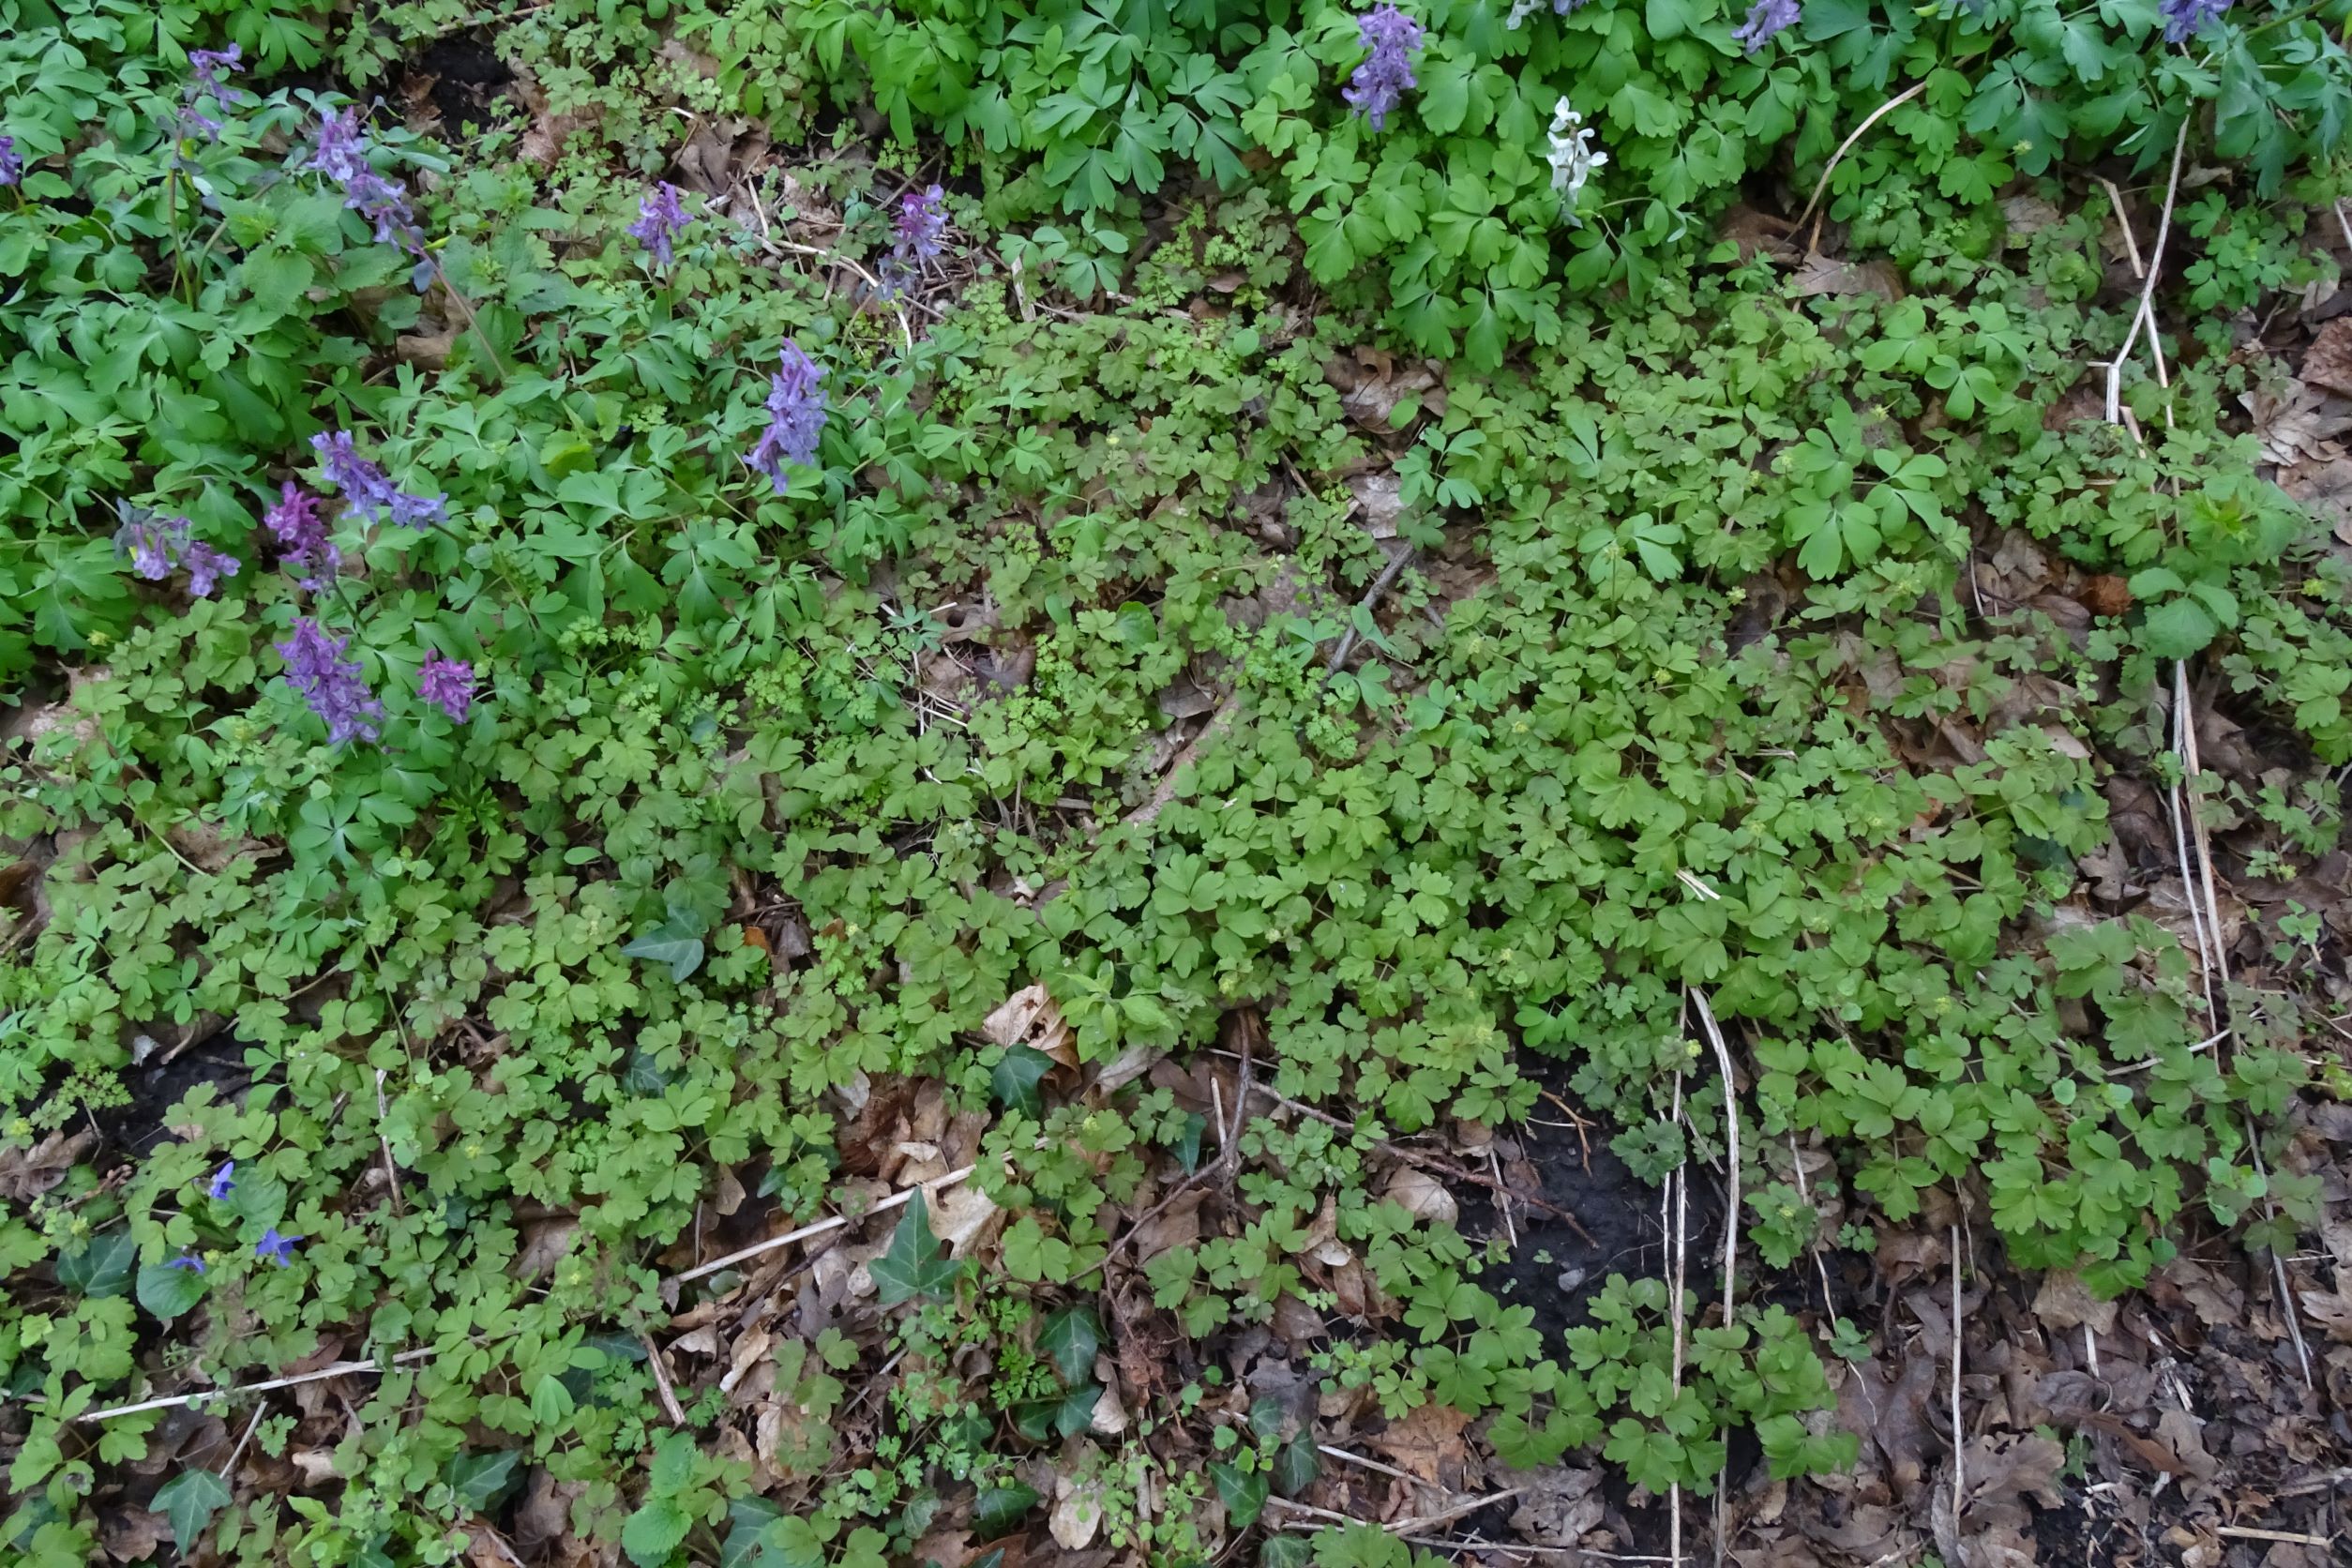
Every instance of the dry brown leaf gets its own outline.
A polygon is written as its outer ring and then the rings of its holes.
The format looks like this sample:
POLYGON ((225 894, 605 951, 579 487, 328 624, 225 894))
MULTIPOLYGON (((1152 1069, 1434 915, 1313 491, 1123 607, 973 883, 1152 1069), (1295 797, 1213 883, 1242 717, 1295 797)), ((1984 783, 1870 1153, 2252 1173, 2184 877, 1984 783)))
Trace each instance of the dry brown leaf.
POLYGON ((2078 1328, 2088 1322, 2099 1334, 2112 1333, 2118 1308, 2117 1302, 2097 1300, 2075 1274, 2054 1270, 2045 1275, 2033 1303, 2033 1313, 2046 1326, 2063 1331, 2078 1328))
POLYGON ((1892 301, 1902 297, 1901 280, 1891 264, 1881 261, 1856 263, 1808 252, 1793 277, 1792 285, 1799 296, 1877 294, 1892 301))
POLYGON ((101 1515, 100 1544, 108 1557, 118 1562, 143 1561, 153 1558, 157 1548, 167 1536, 165 1515, 134 1508, 104 1510, 101 1515))
POLYGON ((1078 1061, 1072 1033, 1044 985, 1033 985, 1018 991, 988 1016, 982 1026, 985 1036, 999 1046, 1024 1045, 1048 1056, 1063 1066, 1077 1066, 1078 1061))
POLYGON ((1400 1165, 1393 1173, 1383 1190, 1383 1197, 1397 1202, 1416 1217, 1434 1224, 1453 1224, 1458 1217, 1458 1205, 1452 1194, 1436 1176, 1416 1167, 1400 1165))
POLYGON ((767 1355, 773 1342, 773 1336, 766 1328, 754 1326, 739 1338, 732 1348, 730 1369, 720 1380, 719 1388, 722 1393, 731 1394, 756 1364, 767 1355))
POLYGON ((1049 1518, 1049 1530, 1055 1542, 1067 1551, 1078 1551, 1093 1542, 1103 1518, 1102 1488, 1099 1482, 1078 1483, 1064 1473, 1057 1479, 1056 1500, 1049 1518))
POLYGON ((1207 1193, 1197 1186, 1174 1198, 1167 1207, 1138 1227, 1132 1244, 1138 1264, 1144 1263, 1176 1247, 1190 1245, 1199 1241, 1201 1233, 1199 1211, 1207 1193))
POLYGON ((968 1528, 941 1528, 933 1530, 916 1542, 911 1553, 912 1560, 918 1565, 928 1563, 937 1568, 962 1568, 974 1556, 968 1528))
POLYGON ((97 1130, 86 1128, 73 1134, 53 1133, 29 1149, 12 1145, 0 1150, 0 1198, 23 1202, 55 1187, 76 1163, 99 1140, 97 1130))
POLYGON ((933 1235, 948 1245, 951 1258, 963 1259, 990 1237, 1002 1213, 998 1205, 974 1183, 965 1183, 937 1194, 927 1205, 933 1235))
POLYGON ((1469 1455, 1462 1434, 1470 1418, 1450 1406, 1435 1403, 1420 1406, 1369 1441, 1391 1457, 1398 1467, 1425 1481, 1447 1485, 1449 1476, 1458 1482, 1469 1455))
POLYGON ((2339 317, 2322 324, 2307 352, 2300 371, 2300 379, 2307 384, 2352 397, 2352 318, 2339 317))

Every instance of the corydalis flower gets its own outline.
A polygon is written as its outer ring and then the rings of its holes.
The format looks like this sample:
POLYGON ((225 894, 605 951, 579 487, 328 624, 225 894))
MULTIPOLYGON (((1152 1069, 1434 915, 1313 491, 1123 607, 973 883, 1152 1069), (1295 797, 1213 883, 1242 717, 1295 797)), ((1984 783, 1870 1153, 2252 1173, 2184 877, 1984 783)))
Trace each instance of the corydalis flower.
MULTIPOLYGON (((1517 30, 1527 18, 1542 8, 1545 0, 1515 0, 1505 25, 1512 30, 1517 30)), ((1586 0, 1551 0, 1551 8, 1556 15, 1566 16, 1584 4, 1586 0)))
POLYGON ((1558 100, 1548 135, 1549 146, 1547 160, 1552 170, 1552 188, 1560 195, 1564 208, 1572 210, 1592 172, 1610 161, 1606 154, 1592 147, 1593 128, 1583 126, 1581 117, 1564 96, 1558 100))
POLYGON ((1743 23, 1733 31, 1733 39, 1741 44, 1745 53, 1754 54, 1767 43, 1799 21, 1802 14, 1801 0, 1756 0, 1743 23))
POLYGON ((777 494, 786 492, 785 461, 811 465, 826 417, 826 396, 820 384, 823 372, 799 350, 795 342, 787 339, 781 352, 781 369, 773 375, 766 406, 772 421, 748 459, 749 466, 769 476, 777 494))
POLYGON ((346 207, 358 212, 373 224, 376 242, 393 244, 414 255, 423 256, 423 237, 409 210, 407 195, 400 186, 376 173, 367 158, 367 142, 355 110, 348 108, 324 117, 309 167, 323 173, 344 190, 346 207))
POLYGON ((272 1226, 265 1229, 264 1235, 255 1245, 257 1259, 271 1261, 281 1267, 290 1264, 295 1245, 307 1238, 301 1235, 282 1235, 272 1226))
POLYGON ((367 686, 359 661, 343 658, 349 639, 332 637, 315 620, 298 619, 291 637, 274 647, 287 664, 286 678, 313 712, 327 725, 330 745, 355 739, 373 742, 379 738, 384 709, 367 686))
POLYGON ((322 502, 289 481, 282 483, 279 502, 265 512, 262 520, 279 544, 280 565, 295 575, 299 587, 317 594, 330 585, 340 570, 339 551, 328 536, 322 502))
POLYGON ((339 431, 315 434, 310 444, 322 461, 326 481, 340 490, 349 505, 361 514, 378 514, 394 523, 421 530, 445 519, 445 504, 440 497, 420 497, 397 489, 380 465, 358 457, 350 433, 339 431))
POLYGON ((678 188, 668 182, 661 182, 641 200, 639 220, 627 230, 662 266, 667 267, 673 264, 673 240, 689 219, 680 202, 678 188))
POLYGON ((119 523, 114 541, 117 555, 128 558, 137 576, 147 580, 162 580, 176 567, 185 565, 189 573, 189 591, 196 597, 209 597, 221 578, 234 576, 240 566, 238 559, 189 536, 191 524, 187 518, 166 518, 148 509, 117 501, 119 523))
POLYGON ((1403 93, 1418 85, 1412 68, 1425 35, 1423 26, 1394 5, 1384 4, 1358 18, 1360 44, 1369 56, 1357 68, 1342 97, 1354 109, 1364 115, 1372 130, 1383 130, 1386 117, 1397 108, 1403 93))
POLYGON ((0 134, 0 187, 14 187, 21 184, 24 170, 23 158, 17 151, 13 137, 0 134))
POLYGON ((207 1186, 207 1197, 217 1200, 226 1199, 234 1186, 234 1161, 231 1160, 224 1163, 213 1175, 207 1186))
POLYGON ((180 113, 183 136, 217 139, 223 128, 221 122, 207 115, 197 107, 199 100, 207 95, 222 104, 230 102, 234 92, 222 80, 223 72, 234 72, 241 65, 241 47, 234 44, 222 51, 196 51, 189 55, 189 80, 185 87, 180 113))
POLYGON ((2185 41, 2201 31, 2206 23, 2219 17, 2228 8, 2231 0, 2163 0, 2160 7, 2164 22, 2164 37, 2168 43, 2178 44, 2185 41))
POLYGON ((475 677, 471 663, 433 657, 420 667, 416 690, 422 700, 440 708, 453 723, 462 723, 467 718, 474 697, 475 677))
POLYGON ((895 225, 894 256, 903 261, 927 261, 940 255, 948 220, 943 205, 943 189, 936 184, 918 193, 911 189, 900 196, 895 225))

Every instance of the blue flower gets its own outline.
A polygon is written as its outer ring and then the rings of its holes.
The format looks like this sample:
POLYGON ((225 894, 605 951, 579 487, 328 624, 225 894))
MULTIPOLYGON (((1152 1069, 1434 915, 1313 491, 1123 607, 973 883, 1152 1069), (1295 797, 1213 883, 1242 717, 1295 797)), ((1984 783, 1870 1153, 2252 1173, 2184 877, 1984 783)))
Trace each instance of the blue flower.
POLYGON ((168 1260, 163 1266, 169 1268, 185 1270, 202 1275, 207 1272, 204 1263, 191 1252, 168 1260))
POLYGON ((207 1197, 217 1200, 226 1199, 235 1184, 234 1178, 234 1163, 232 1159, 224 1163, 213 1175, 207 1188, 207 1197))
POLYGON ((1386 117, 1398 107, 1403 92, 1418 86, 1412 67, 1425 39, 1423 25, 1394 5, 1383 4, 1358 18, 1360 45, 1369 55, 1356 69, 1342 96, 1347 102, 1364 116, 1374 131, 1384 129, 1386 117))
POLYGON ((2183 42, 2200 32, 2208 22, 2217 18, 2228 8, 2231 0, 2163 0, 2160 8, 2164 20, 2164 36, 2167 42, 2176 44, 2183 42))
POLYGON ((255 1249, 257 1258, 269 1260, 281 1267, 291 1262, 294 1247, 306 1238, 301 1235, 281 1235, 273 1225, 267 1229, 255 1249))

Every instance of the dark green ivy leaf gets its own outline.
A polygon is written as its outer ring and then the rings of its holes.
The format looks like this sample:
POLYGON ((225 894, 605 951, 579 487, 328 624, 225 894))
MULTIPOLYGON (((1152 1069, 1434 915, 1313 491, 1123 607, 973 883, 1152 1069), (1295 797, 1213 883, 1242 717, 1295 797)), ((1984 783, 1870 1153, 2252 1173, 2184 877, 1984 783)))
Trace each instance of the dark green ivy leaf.
POLYGON ((1225 1505, 1229 1528, 1237 1532, 1248 1529, 1263 1511, 1269 1493, 1269 1475, 1261 1469, 1244 1471, 1233 1461, 1212 1461, 1209 1468, 1220 1500, 1225 1505))
POLYGON ((151 1500, 151 1509, 164 1513, 171 1524, 174 1543, 183 1558, 192 1553, 201 1535, 219 1510, 232 1501, 232 1491, 223 1478, 209 1470, 190 1469, 159 1487, 151 1500))
POLYGON ((54 1274, 59 1284, 84 1297, 101 1298, 121 1295, 129 1286, 137 1248, 127 1228, 112 1230, 91 1238, 82 1248, 58 1259, 54 1274))
POLYGON ((1090 1374, 1103 1340, 1099 1320, 1091 1306, 1072 1305, 1049 1315, 1040 1330, 1037 1348, 1050 1356, 1066 1384, 1074 1385, 1090 1374))
POLYGON ((972 1518, 973 1534, 982 1541, 996 1539, 1010 1533, 1031 1508, 1040 1500, 1040 1494, 1025 1485, 1015 1483, 1009 1485, 988 1489, 978 1494, 973 1505, 972 1518))
POLYGON ((667 965, 673 982, 683 983, 699 970, 703 960, 704 949, 701 936, 680 928, 674 922, 657 927, 632 941, 621 950, 625 956, 641 958, 667 965))
POLYGON ((938 1240, 930 1230, 925 1196, 917 1189, 895 1232, 887 1252, 868 1265, 881 1304, 886 1306, 944 1293, 961 1271, 961 1264, 944 1258, 938 1240))
POLYGON ((991 1074, 991 1091, 1000 1104, 1033 1119, 1042 1119, 1043 1109, 1039 1085, 1054 1065, 1052 1059, 1025 1045, 1011 1046, 991 1074))

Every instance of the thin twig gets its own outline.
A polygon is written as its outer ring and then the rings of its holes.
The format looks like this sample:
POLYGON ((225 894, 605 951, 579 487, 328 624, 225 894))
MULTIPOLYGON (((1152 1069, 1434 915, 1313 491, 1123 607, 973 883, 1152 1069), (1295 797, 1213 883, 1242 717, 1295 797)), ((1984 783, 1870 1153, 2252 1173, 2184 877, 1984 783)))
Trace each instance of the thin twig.
POLYGON ((1859 140, 1877 120, 1920 94, 1927 84, 1927 80, 1923 78, 1895 97, 1883 103, 1861 123, 1841 143, 1826 165, 1811 197, 1792 228, 1802 228, 1819 203, 1835 167, 1859 140))
MULTIPOLYGON (((1723 1315, 1726 1327, 1732 1323, 1735 1299, 1736 1246, 1739 1231, 1741 1165, 1737 1090, 1728 1048, 1705 993, 1694 987, 1687 989, 1717 1061, 1724 1086, 1724 1108, 1727 1139, 1727 1192, 1724 1224, 1723 1315)), ((1716 1564, 1721 1568, 1726 1550, 1726 1500, 1729 1489, 1727 1453, 1718 1479, 1714 1500, 1716 1564)))
POLYGON ((245 1429, 219 1472, 222 1479, 233 1485, 236 1467, 266 1410, 267 1403, 265 1399, 257 1400, 251 1416, 245 1429))
POLYGON ((875 297, 889 305, 900 326, 905 348, 912 354, 914 344, 910 322, 882 281, 854 260, 825 249, 764 236, 761 242, 763 249, 791 252, 825 260, 846 267, 859 276, 874 292, 875 297))
POLYGON ((390 1202, 395 1216, 403 1214, 403 1206, 396 1163, 384 1125, 388 1120, 388 1107, 384 1090, 386 1069, 375 1069, 375 1087, 379 1114, 379 1138, 390 1202))
MULTIPOLYGON (((1672 1394, 1680 1397, 1685 1349, 1685 1289, 1687 1274, 1687 1202, 1689 1156, 1687 1151, 1683 1161, 1668 1178, 1673 1202, 1670 1309, 1673 1318, 1670 1369, 1672 1394)), ((1673 1563, 1679 1568, 1683 1557, 1680 1481, 1670 1483, 1668 1499, 1670 1511, 1669 1549, 1673 1563)), ((1676 1123, 1682 1120, 1682 1074, 1676 1073, 1671 1115, 1676 1123)))
POLYGON ((2224 1537, 2274 1543, 2332 1547, 2337 1538, 2333 1536, 2325 1537, 2308 1533, 2284 1531, 2250 1527, 2221 1525, 2215 1527, 2215 1534, 2224 1537))
POLYGON ((1963 1514, 1965 1456, 1961 1396, 1961 1382, 1963 1360, 1961 1298, 1962 1250, 1960 1226, 1955 1222, 1951 1226, 1952 1277, 1952 1357, 1950 1408, 1953 1460, 1952 1500, 1955 1530, 1959 1525, 1963 1514))
MULTIPOLYGON (((1413 557, 1414 550, 1409 546, 1391 558, 1355 608, 1358 614, 1368 617, 1397 577, 1413 557)), ((1358 639, 1356 620, 1352 616, 1327 665, 1327 678, 1337 673, 1344 666, 1358 639)))
POLYGON ((673 1427, 684 1428, 687 1424, 686 1417, 674 1390, 661 1349, 649 1334, 640 1333, 639 1339, 646 1353, 661 1404, 673 1427))
POLYGON ((2106 417, 2110 423, 2120 423, 2120 367, 2128 360, 2142 324, 2152 324, 2151 299, 2161 276, 2177 196, 2189 123, 2184 116, 2176 143, 2164 201, 2140 297, 2124 341, 2107 367, 2106 417))
POLYGON ((1322 1454, 1360 1467, 1419 1485, 1443 1490, 1438 1484, 1347 1450, 1325 1444, 1318 1444, 1318 1451, 1322 1454))
POLYGON ((702 1277, 779 1247, 846 1226, 854 1219, 888 1212, 908 1203, 918 1193, 953 1184, 970 1177, 977 1168, 969 1165, 877 1201, 864 1215, 837 1214, 716 1259, 670 1277, 664 1284, 676 1285, 702 1277))
POLYGON ((242 1385, 203 1390, 86 1412, 72 1419, 78 1422, 96 1422, 151 1410, 180 1407, 209 1399, 231 1400, 240 1395, 268 1392, 348 1374, 380 1373, 389 1365, 399 1365, 427 1358, 436 1352, 430 1347, 400 1353, 384 1364, 373 1359, 330 1364, 309 1373, 242 1385))
POLYGON ((2134 279, 2145 279, 2146 269, 2137 243, 2135 234, 2125 211, 2121 194, 2112 180, 2099 175, 2099 182, 2108 194, 2118 225, 2124 240, 2134 279))

